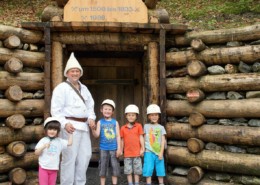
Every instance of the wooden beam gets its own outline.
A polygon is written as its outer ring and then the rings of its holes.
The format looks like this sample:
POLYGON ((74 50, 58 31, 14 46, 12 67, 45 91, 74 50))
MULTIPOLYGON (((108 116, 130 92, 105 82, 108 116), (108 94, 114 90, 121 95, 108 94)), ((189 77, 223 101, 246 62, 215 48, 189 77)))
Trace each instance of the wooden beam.
POLYGON ((259 98, 255 98, 253 99, 231 100, 205 100, 201 102, 198 104, 192 104, 187 101, 183 100, 182 101, 178 100, 169 100, 167 101, 166 110, 168 116, 188 116, 193 112, 198 112, 205 116, 205 117, 222 118, 234 118, 238 117, 238 118, 242 117, 249 118, 259 118, 260 116, 259 111, 260 113, 260 105, 259 107, 260 100, 259 98))
POLYGON ((51 73, 51 83, 52 81, 51 87, 52 91, 58 84, 62 82, 64 77, 63 74, 64 67, 63 60, 63 52, 62 43, 53 41, 55 42, 52 42, 52 50, 51 55, 52 53, 51 73))

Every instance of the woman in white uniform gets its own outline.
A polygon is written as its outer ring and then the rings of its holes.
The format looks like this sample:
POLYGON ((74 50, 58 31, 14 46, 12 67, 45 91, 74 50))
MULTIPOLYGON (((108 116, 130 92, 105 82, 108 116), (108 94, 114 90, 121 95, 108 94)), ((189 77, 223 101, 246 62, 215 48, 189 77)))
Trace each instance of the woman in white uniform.
POLYGON ((52 95, 51 106, 51 115, 60 118, 61 126, 61 136, 64 140, 68 138, 68 133, 73 133, 73 144, 62 152, 61 166, 60 171, 60 185, 86 185, 86 173, 92 153, 92 150, 90 138, 90 131, 89 127, 95 127, 95 122, 96 116, 94 110, 94 101, 87 87, 80 82, 79 79, 83 74, 83 70, 76 58, 74 57, 74 53, 72 53, 68 61, 64 71, 64 76, 68 78, 66 81, 59 84, 54 90, 52 95))

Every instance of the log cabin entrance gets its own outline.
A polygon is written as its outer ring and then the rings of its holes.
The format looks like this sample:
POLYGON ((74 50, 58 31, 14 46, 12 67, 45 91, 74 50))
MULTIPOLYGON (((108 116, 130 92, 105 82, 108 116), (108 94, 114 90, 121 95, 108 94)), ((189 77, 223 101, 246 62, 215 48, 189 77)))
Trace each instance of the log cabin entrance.
MULTIPOLYGON (((110 99, 114 100, 116 104, 116 108, 113 117, 119 122, 120 126, 124 125, 126 121, 124 114, 124 110, 127 105, 132 104, 136 104, 140 109, 140 114, 138 117, 139 122, 143 123, 142 104, 143 100, 142 96, 142 82, 143 84, 142 75, 142 62, 140 56, 142 56, 142 53, 135 54, 131 54, 130 58, 128 53, 128 55, 118 55, 109 53, 99 52, 92 53, 84 52, 75 52, 75 55, 82 67, 84 72, 83 76, 81 78, 81 82, 86 85, 89 89, 92 95, 95 102, 95 112, 98 120, 103 117, 100 111, 100 105, 104 99, 110 99)), ((93 154, 97 153, 99 146, 98 139, 92 138, 92 144, 93 154)))

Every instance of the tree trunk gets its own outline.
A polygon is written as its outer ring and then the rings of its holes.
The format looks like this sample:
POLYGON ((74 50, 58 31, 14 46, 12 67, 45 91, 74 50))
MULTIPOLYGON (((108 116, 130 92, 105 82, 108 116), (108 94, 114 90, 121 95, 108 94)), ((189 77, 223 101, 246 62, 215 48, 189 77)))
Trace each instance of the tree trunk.
POLYGON ((44 100, 40 100, 36 99, 30 100, 32 99, 25 100, 19 101, 21 102, 14 103, 8 100, 4 99, 0 99, 0 117, 6 117, 10 116, 14 114, 21 114, 27 117, 43 116, 44 100))
POLYGON ((197 79, 191 78, 189 77, 171 78, 166 79, 166 83, 167 93, 185 93, 191 89, 196 88, 201 90, 204 92, 226 91, 253 91, 260 90, 260 74, 258 73, 248 73, 246 74, 242 73, 239 73, 235 74, 230 74, 214 75, 210 75, 202 76, 201 78, 197 79))
POLYGON ((203 141, 199 139, 195 138, 190 138, 189 140, 188 138, 187 144, 188 150, 192 153, 198 153, 202 151, 203 150, 205 145, 203 141))
POLYGON ((41 17, 41 21, 43 22, 47 22, 51 20, 52 18, 52 17, 56 16, 63 17, 63 8, 61 8, 57 6, 51 5, 47 5, 49 6, 45 7, 42 13, 41 17))
POLYGON ((196 184, 203 178, 204 174, 203 169, 202 169, 198 166, 193 166, 195 167, 191 167, 188 171, 187 177, 189 182, 192 184, 196 184))
POLYGON ((167 138, 172 139, 183 140, 187 140, 191 138, 196 138, 201 140, 205 142, 210 142, 227 144, 234 145, 243 145, 256 146, 260 146, 260 129, 257 129, 253 127, 237 126, 210 125, 203 125, 197 128, 195 128, 188 124, 178 123, 166 123, 167 138))
MULTIPOLYGON (((167 175, 167 180, 170 185, 192 185, 188 180, 186 177, 176 176, 171 175, 167 175)), ((202 179, 201 181, 196 184, 197 185, 241 185, 239 184, 225 182, 217 181, 206 179, 202 179)))
POLYGON ((14 74, 21 72, 23 68, 23 63, 17 58, 13 57, 11 58, 5 63, 4 68, 4 69, 10 73, 16 73, 14 74))
POLYGON ((234 41, 242 41, 259 40, 260 38, 260 25, 258 24, 254 24, 256 25, 252 25, 244 27, 227 29, 214 30, 210 31, 202 31, 198 32, 196 31, 188 32, 183 36, 175 36, 172 38, 168 38, 175 40, 176 45, 179 46, 189 45, 192 39, 201 39, 204 43, 209 44, 213 44, 224 43, 234 41))
POLYGON ((191 61, 187 64, 187 70, 189 75, 193 77, 199 77, 205 74, 206 74, 207 70, 205 64, 198 60, 193 60, 191 61))
POLYGON ((202 61, 205 65, 219 65, 228 64, 230 63, 237 64, 241 61, 245 62, 246 63, 253 63, 260 58, 260 45, 251 45, 253 46, 248 46, 221 48, 214 48, 206 49, 199 53, 195 53, 193 50, 174 52, 170 52, 166 53, 166 65, 169 66, 186 66, 189 61, 194 60, 198 60, 202 61))
POLYGON ((22 100, 23 96, 23 92, 20 86, 16 85, 15 85, 8 87, 8 88, 5 92, 5 97, 9 100, 15 102, 22 100))
POLYGON ((179 101, 171 100, 167 101, 166 110, 168 116, 187 116, 191 114, 193 112, 199 112, 206 117, 221 118, 233 118, 237 117, 238 118, 242 117, 249 118, 259 118, 260 116, 259 111, 260 113, 260 109, 259 102, 260 104, 260 99, 255 98, 255 99, 230 100, 205 100, 196 105, 192 105, 186 101, 179 101))
POLYGON ((19 37, 23 43, 39 43, 43 38, 43 32, 41 31, 35 31, 27 30, 22 28, 18 28, 11 26, 4 25, 0 25, 0 40, 4 40, 13 35, 15 35, 19 37))
POLYGON ((11 143, 7 146, 7 152, 12 156, 17 157, 21 157, 25 155, 26 151, 26 144, 22 141, 15 141, 11 143))
POLYGON ((11 35, 13 36, 10 36, 4 40, 4 46, 7 48, 11 49, 18 48, 20 46, 21 42, 21 40, 15 35, 11 35))
POLYGON ((260 166, 260 156, 258 155, 236 153, 232 153, 223 151, 218 151, 204 150, 197 154, 191 154, 186 147, 180 147, 168 146, 167 151, 168 163, 173 165, 188 166, 200 166, 201 168, 220 172, 224 172, 241 174, 254 175, 259 176, 260 166))
POLYGON ((43 90, 44 86, 44 74, 42 73, 20 73, 16 75, 12 75, 12 74, 5 71, 0 71, 0 88, 1 90, 5 90, 10 86, 16 85, 19 86, 24 90, 28 91, 33 90, 43 90))
POLYGON ((25 157, 19 158, 15 158, 7 154, 1 154, 0 157, 0 163, 6 165, 0 165, 0 173, 4 173, 9 171, 17 167, 24 168, 28 167, 33 168, 31 167, 36 167, 38 163, 38 156, 35 155, 34 152, 28 152, 23 156, 25 157))
POLYGON ((45 60, 45 53, 43 52, 35 52, 20 50, 12 50, 5 48, 0 48, 0 53, 1 57, 0 58, 0 64, 4 65, 6 61, 7 61, 13 57, 17 58, 22 61, 24 66, 33 67, 42 67, 45 60))
POLYGON ((202 51, 202 50, 206 49, 206 46, 201 39, 193 39, 191 42, 191 46, 193 49, 194 50, 198 52, 202 51))
POLYGON ((44 135, 44 130, 42 125, 37 125, 39 126, 26 126, 21 129, 17 130, 14 130, 8 127, 0 127, 0 145, 6 145, 12 142, 17 141, 23 141, 27 143, 36 142, 38 142, 44 135))
POLYGON ((9 180, 14 184, 18 185, 23 184, 26 180, 26 171, 24 169, 17 167, 19 168, 16 168, 12 169, 9 173, 9 180))
POLYGON ((194 127, 198 127, 204 124, 206 121, 205 117, 200 113, 198 112, 192 112, 189 116, 189 121, 190 125, 194 127))
POLYGON ((6 125, 7 126, 13 129, 20 129, 25 126, 26 121, 23 115, 21 114, 14 114, 7 118, 5 123, 6 125))

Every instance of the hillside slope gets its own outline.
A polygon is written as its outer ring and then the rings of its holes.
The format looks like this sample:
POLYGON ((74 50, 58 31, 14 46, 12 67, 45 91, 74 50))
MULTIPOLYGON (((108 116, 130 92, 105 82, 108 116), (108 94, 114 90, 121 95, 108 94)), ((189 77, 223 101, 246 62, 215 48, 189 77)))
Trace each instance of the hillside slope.
MULTIPOLYGON (((256 23, 260 23, 260 0, 207 0, 209 1, 201 0, 159 0, 157 8, 164 8, 169 12, 170 18, 171 23, 175 23, 188 25, 190 28, 195 29, 205 30, 225 28, 238 27, 247 25, 251 25, 256 23)), ((41 13, 46 6, 56 2, 52 0, 0 0, 0 24, 19 26, 21 22, 39 22, 40 20, 41 13)))

